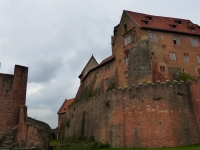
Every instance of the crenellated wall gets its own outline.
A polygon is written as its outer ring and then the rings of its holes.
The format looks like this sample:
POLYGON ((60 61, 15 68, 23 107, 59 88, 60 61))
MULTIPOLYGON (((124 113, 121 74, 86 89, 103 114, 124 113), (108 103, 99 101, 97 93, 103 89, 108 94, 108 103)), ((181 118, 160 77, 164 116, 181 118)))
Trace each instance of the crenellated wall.
POLYGON ((186 145, 198 143, 200 142, 199 121, 200 119, 198 114, 199 110, 199 96, 198 92, 200 88, 199 83, 187 83, 174 81, 172 82, 168 81, 164 82, 159 81, 155 83, 137 84, 130 87, 120 88, 116 90, 110 91, 103 95, 101 95, 82 101, 76 103, 69 107, 68 111, 66 113, 66 119, 65 136, 78 136, 82 135, 87 137, 94 136, 96 140, 100 141, 104 143, 108 143, 113 147, 164 147, 186 145), (193 94, 195 88, 196 90, 196 96, 193 94))

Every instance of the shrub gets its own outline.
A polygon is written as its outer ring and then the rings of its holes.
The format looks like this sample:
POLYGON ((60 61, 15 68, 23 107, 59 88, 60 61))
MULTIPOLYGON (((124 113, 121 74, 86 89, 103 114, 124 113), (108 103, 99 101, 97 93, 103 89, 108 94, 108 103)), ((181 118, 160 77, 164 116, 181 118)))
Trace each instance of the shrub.
POLYGON ((109 85, 106 91, 107 92, 111 90, 115 89, 115 84, 114 83, 111 85, 109 85))
POLYGON ((98 141, 96 141, 92 142, 92 143, 88 145, 88 150, 93 150, 95 149, 106 148, 110 146, 108 144, 104 144, 98 141))
POLYGON ((189 79, 189 80, 193 80, 195 78, 191 76, 191 75, 184 72, 180 72, 178 75, 178 80, 181 81, 179 80, 186 81, 189 79))
POLYGON ((86 96, 86 98, 89 98, 95 96, 95 91, 91 88, 87 91, 86 96))

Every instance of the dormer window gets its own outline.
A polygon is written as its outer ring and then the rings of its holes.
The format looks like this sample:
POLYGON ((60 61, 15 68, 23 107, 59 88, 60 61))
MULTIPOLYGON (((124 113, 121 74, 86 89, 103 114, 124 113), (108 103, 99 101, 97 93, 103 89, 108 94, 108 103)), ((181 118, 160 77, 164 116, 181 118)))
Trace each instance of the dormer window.
POLYGON ((176 30, 176 27, 177 25, 170 24, 171 28, 172 28, 176 30))
POLYGON ((180 20, 176 20, 174 21, 178 24, 182 24, 182 21, 180 20))
POLYGON ((192 25, 191 21, 190 23, 189 21, 189 25, 192 25))
POLYGON ((195 32, 195 28, 193 27, 187 27, 193 32, 195 32))
POLYGON ((146 20, 142 20, 142 22, 146 25, 148 25, 148 21, 146 20))
POLYGON ((150 16, 146 16, 147 20, 151 21, 152 19, 152 17, 150 16))

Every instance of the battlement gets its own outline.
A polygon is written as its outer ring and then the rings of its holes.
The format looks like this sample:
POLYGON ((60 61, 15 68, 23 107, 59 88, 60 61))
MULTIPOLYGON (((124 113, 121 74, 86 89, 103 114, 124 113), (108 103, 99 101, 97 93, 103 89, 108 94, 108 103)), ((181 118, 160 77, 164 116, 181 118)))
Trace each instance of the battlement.
MULTIPOLYGON (((126 97, 127 96, 126 93, 136 93, 142 90, 148 90, 148 88, 154 91, 153 93, 157 93, 156 92, 161 90, 162 89, 167 92, 168 90, 169 89, 177 91, 177 93, 181 94, 181 91, 185 90, 186 87, 187 89, 189 85, 198 82, 196 81, 188 80, 185 82, 181 80, 182 81, 171 80, 173 81, 167 80, 164 82, 162 82, 159 80, 154 83, 150 81, 146 82, 133 84, 131 87, 126 86, 122 88, 122 87, 115 88, 105 93, 98 95, 96 95, 87 99, 82 100, 80 101, 76 101, 70 105, 70 107, 75 104, 78 103, 82 103, 86 101, 95 100, 100 98, 107 97, 108 95, 112 97, 112 95, 117 93, 121 94, 126 97)), ((161 94, 160 92, 159 94, 161 94)))

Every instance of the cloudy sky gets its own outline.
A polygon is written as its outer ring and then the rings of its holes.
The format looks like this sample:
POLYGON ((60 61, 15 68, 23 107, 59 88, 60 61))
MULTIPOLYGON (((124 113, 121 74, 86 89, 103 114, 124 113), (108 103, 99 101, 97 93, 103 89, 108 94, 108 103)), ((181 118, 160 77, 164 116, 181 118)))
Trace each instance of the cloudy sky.
POLYGON ((198 0, 137 0, 50 0, 0 0, 0 59, 1 65, 0 72, 13 74, 15 64, 26 66, 29 68, 29 72, 26 103, 28 107, 28 114, 29 116, 47 123, 54 129, 57 125, 57 112, 66 98, 68 99, 74 97, 79 86, 79 81, 78 76, 93 53, 98 62, 111 55, 111 44, 110 38, 113 32, 113 27, 119 23, 123 10, 127 10, 154 15, 173 17, 177 18, 188 19, 195 23, 200 25, 200 1, 198 0))

